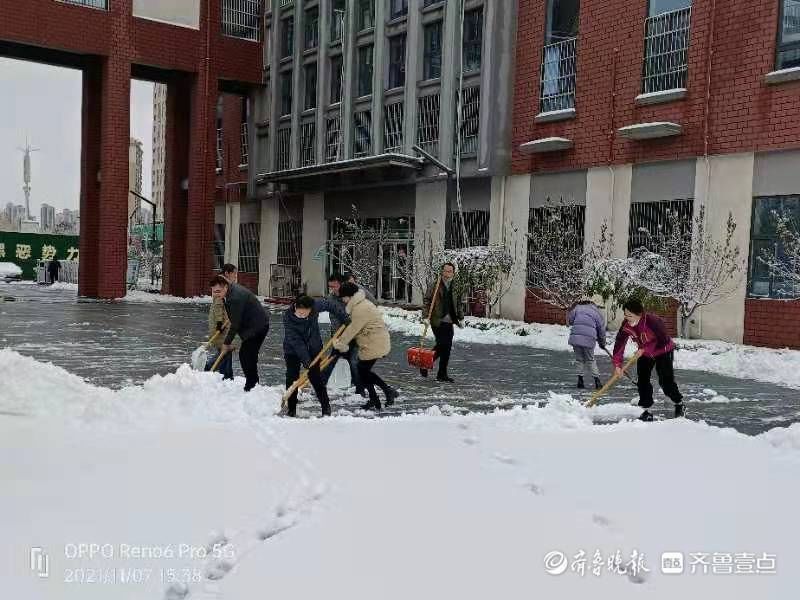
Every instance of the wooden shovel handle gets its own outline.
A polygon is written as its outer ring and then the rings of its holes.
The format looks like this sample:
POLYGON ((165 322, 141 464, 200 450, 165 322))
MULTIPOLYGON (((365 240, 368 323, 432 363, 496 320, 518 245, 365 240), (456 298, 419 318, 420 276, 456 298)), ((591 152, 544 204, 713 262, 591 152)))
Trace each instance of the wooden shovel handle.
POLYGON ((432 315, 435 305, 438 300, 438 296, 442 279, 439 275, 437 282, 428 312, 427 321, 424 325, 422 334, 420 342, 420 348, 425 348, 425 341, 427 334, 428 327, 430 323, 432 315))

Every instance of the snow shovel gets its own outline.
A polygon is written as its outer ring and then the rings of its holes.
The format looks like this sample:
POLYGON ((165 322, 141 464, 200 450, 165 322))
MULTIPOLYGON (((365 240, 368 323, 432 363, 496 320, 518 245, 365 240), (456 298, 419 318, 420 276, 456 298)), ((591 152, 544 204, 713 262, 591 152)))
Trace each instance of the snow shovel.
MULTIPOLYGON (((630 374, 626 371, 623 372, 623 373, 625 377, 635 385, 638 385, 637 381, 632 378, 630 374)), ((610 351, 606 348, 604 347, 603 349, 606 354, 611 358, 613 365, 613 356, 610 351)))
POLYGON ((288 400, 294 392, 305 386, 308 382, 308 371, 318 363, 332 346, 346 328, 346 325, 342 325, 325 345, 309 365, 307 370, 301 374, 299 378, 287 389, 282 398, 281 407, 281 414, 285 414, 288 407, 288 400))
MULTIPOLYGON (((586 407, 592 407, 602 395, 606 393, 617 383, 621 376, 615 373, 606 383, 602 388, 593 393, 591 397, 584 405, 586 407)), ((641 350, 635 353, 625 364, 622 369, 623 373, 624 373, 639 359, 642 354, 641 350)))
POLYGON ((228 352, 224 350, 220 352, 211 369, 211 373, 216 372, 216 371, 220 364, 223 358, 227 353, 228 352))
POLYGON ((409 365, 415 368, 431 370, 434 367, 435 355, 434 349, 425 349, 425 342, 428 328, 437 299, 441 283, 441 277, 438 278, 428 314, 427 321, 424 325, 419 347, 412 347, 407 350, 407 360, 409 365))
POLYGON ((191 356, 191 365, 194 370, 203 371, 206 366, 208 358, 208 348, 215 340, 222 331, 218 330, 204 343, 193 352, 191 356))

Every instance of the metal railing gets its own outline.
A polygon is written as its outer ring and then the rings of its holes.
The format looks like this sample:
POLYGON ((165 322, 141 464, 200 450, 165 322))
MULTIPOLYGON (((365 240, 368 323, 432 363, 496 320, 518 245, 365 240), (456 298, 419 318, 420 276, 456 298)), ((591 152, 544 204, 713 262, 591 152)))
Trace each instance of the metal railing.
POLYGON ((675 89, 685 88, 687 84, 688 62, 688 51, 690 39, 691 6, 683 9, 661 14, 647 19, 645 23, 645 51, 642 81, 642 93, 651 93, 675 89))
MULTIPOLYGON (((460 126, 461 146, 460 151, 462 156, 478 153, 480 117, 480 85, 465 87, 462 91, 462 113, 460 126)), ((457 145, 458 139, 454 140, 454 149, 457 150, 457 145)), ((458 123, 456 131, 459 132, 458 123)))
POLYGON ((302 124, 301 129, 300 167, 313 166, 316 162, 316 153, 315 149, 316 141, 316 129, 314 120, 302 124))
POLYGON ((221 127, 217 127, 216 134, 216 169, 221 170, 223 166, 223 131, 221 127))
POLYGON ((404 104, 401 100, 400 102, 391 103, 384 106, 384 151, 388 153, 393 152, 401 152, 403 145, 404 104))
POLYGON ((260 41, 262 6, 261 0, 221 0, 221 30, 224 35, 254 41, 260 41))
POLYGON ((490 214, 488 210, 461 211, 449 212, 446 224, 445 241, 447 248, 463 248, 467 246, 484 246, 489 244, 490 214), (464 239, 464 230, 469 238, 464 239), (464 224, 463 229, 461 222, 462 217, 464 224))
POLYGON ((293 0, 280 0, 279 3, 279 7, 282 8, 289 6, 293 3, 293 0))
POLYGON ((341 128, 341 118, 339 114, 326 117, 325 162, 335 162, 344 159, 343 146, 343 138, 341 128))
POLYGON ((289 169, 291 165, 291 135, 292 131, 291 127, 285 127, 278 130, 277 135, 277 143, 275 165, 276 163, 276 170, 280 171, 289 169))
POLYGON ((354 113, 354 126, 353 149, 353 154, 354 158, 363 157, 372 154, 372 135, 371 110, 363 110, 354 113))
POLYGON ((247 166, 249 163, 249 145, 248 136, 249 130, 247 121, 246 122, 241 123, 241 138, 240 142, 241 148, 241 160, 240 164, 243 166, 247 166))
POLYGON ((342 40, 344 29, 344 11, 336 11, 336 9, 333 13, 331 23, 331 42, 336 42, 342 40))
POLYGON ((68 4, 103 10, 108 10, 108 0, 57 0, 63 3, 68 4))
MULTIPOLYGON (((582 255, 584 246, 586 206, 570 204, 563 205, 535 207, 529 209, 527 256, 527 285, 538 288, 542 286, 542 272, 549 259, 546 253, 552 249, 538 247, 537 240, 540 236, 532 235, 535 231, 548 230, 563 233, 563 248, 567 253, 571 252, 576 259, 582 255)), ((553 239, 549 234, 541 239, 553 239)))
POLYGON ((417 142, 422 149, 434 156, 438 156, 439 140, 440 94, 435 94, 424 96, 418 98, 417 142))
POLYGON ((257 223, 240 223, 239 232, 239 249, 238 270, 241 272, 254 273, 258 273, 258 266, 260 249, 259 226, 257 223))
POLYGON ((682 226, 691 228, 693 216, 693 198, 654 202, 634 202, 630 204, 628 254, 639 248, 647 248, 653 251, 656 244, 666 236, 670 235, 673 219, 677 216, 682 226))
POLYGON ((575 104, 576 72, 576 58, 577 38, 570 38, 565 40, 544 46, 542 58, 540 104, 540 112, 550 112, 574 108, 575 104))

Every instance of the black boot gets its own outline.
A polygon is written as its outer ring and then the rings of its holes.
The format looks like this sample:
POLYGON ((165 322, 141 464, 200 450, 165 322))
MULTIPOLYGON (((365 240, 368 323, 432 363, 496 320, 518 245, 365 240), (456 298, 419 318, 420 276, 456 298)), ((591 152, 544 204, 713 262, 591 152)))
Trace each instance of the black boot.
POLYGON ((420 370, 420 374, 423 378, 427 378, 428 376, 428 369, 421 368, 420 370))
POLYGON ((582 375, 579 375, 578 377, 577 388, 582 389, 586 388, 585 387, 584 383, 584 379, 582 375))
POLYGON ((399 392, 393 388, 389 387, 385 392, 386 397, 385 406, 392 406, 399 395, 399 392))
POLYGON ((594 377, 595 390, 596 389, 598 390, 601 389, 603 385, 599 377, 594 377))
POLYGON ((329 400, 323 400, 325 401, 321 401, 321 413, 323 417, 327 416, 331 416, 331 406, 329 400))
POLYGON ((640 416, 638 419, 644 422, 652 422, 654 419, 653 415, 647 410, 644 410, 644 411, 640 416))
POLYGON ((376 400, 369 400, 367 403, 361 406, 362 410, 368 410, 381 411, 381 406, 380 401, 376 400))
POLYGON ((674 417, 677 418, 685 417, 685 407, 683 403, 684 402, 680 402, 675 404, 675 408, 674 417))

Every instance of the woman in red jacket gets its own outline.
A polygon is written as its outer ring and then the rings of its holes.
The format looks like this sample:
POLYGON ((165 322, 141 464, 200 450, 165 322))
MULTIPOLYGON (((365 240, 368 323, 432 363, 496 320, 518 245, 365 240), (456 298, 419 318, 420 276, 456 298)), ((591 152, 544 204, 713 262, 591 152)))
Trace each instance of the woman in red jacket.
POLYGON ((673 365, 674 343, 666 331, 663 321, 656 315, 645 313, 640 300, 632 299, 623 304, 624 321, 616 337, 613 356, 613 360, 617 376, 621 376, 625 346, 629 338, 633 339, 639 348, 641 355, 637 362, 639 404, 644 410, 639 419, 643 421, 653 421, 653 416, 650 410, 653 405, 653 387, 649 381, 654 367, 658 376, 659 384, 663 391, 675 403, 675 417, 683 417, 685 412, 682 396, 675 381, 673 365))

